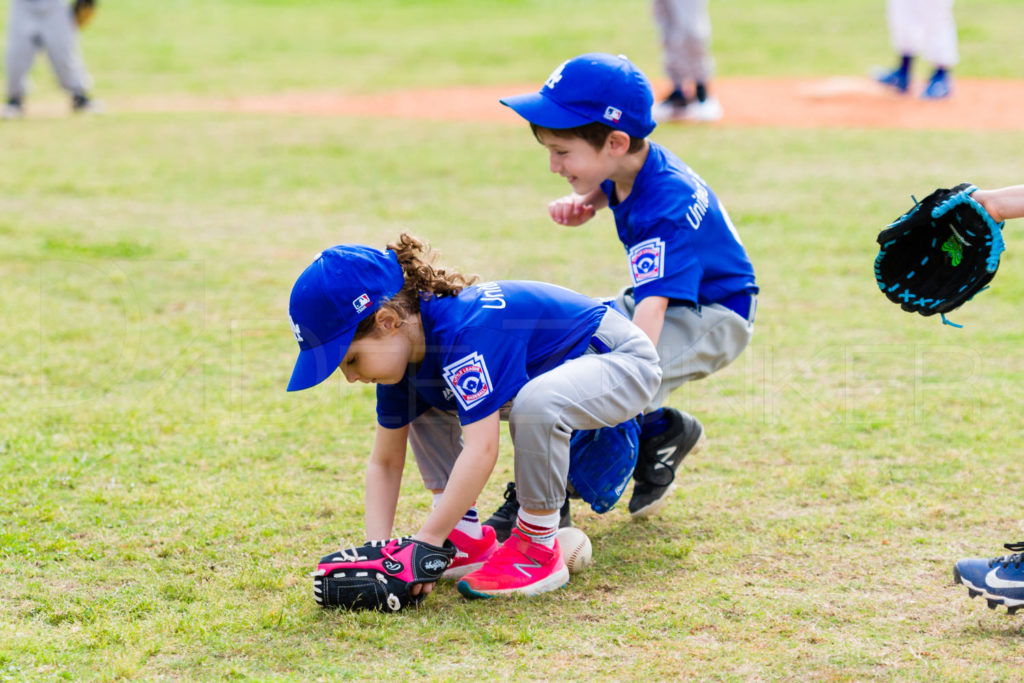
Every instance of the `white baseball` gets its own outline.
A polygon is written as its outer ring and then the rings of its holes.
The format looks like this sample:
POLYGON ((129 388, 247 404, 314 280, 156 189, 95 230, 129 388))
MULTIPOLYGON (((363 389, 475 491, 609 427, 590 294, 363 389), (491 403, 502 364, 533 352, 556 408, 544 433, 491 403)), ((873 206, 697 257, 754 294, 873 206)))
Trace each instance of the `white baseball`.
POLYGON ((582 571, 592 563, 592 545, 588 536, 580 529, 573 527, 566 527, 558 530, 557 539, 563 560, 572 575, 582 571))

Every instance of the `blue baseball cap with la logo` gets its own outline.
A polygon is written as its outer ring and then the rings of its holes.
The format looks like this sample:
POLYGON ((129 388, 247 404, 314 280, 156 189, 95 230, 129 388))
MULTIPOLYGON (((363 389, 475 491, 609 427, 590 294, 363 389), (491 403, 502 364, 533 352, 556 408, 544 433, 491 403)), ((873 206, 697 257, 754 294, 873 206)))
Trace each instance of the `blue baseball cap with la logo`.
POLYGON ((320 253, 298 278, 291 292, 289 311, 292 329, 300 349, 287 390, 294 391, 312 387, 328 378, 338 367, 353 339, 359 323, 374 313, 381 305, 400 291, 404 284, 404 272, 393 251, 358 245, 338 245, 320 253))
POLYGON ((653 94, 651 85, 645 74, 624 56, 601 53, 588 53, 573 58, 563 63, 553 72, 539 92, 503 98, 499 101, 511 108, 530 123, 553 130, 573 128, 598 121, 637 138, 646 138, 657 126, 652 116, 653 94))

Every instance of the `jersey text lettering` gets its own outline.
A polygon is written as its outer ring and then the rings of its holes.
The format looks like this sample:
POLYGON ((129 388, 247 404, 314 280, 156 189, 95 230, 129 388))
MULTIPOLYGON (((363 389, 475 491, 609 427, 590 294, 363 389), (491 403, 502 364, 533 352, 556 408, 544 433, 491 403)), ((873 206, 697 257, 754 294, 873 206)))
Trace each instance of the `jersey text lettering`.
POLYGON ((497 283, 483 283, 479 287, 482 294, 481 300, 483 308, 496 309, 500 310, 505 308, 507 304, 503 293, 497 283))

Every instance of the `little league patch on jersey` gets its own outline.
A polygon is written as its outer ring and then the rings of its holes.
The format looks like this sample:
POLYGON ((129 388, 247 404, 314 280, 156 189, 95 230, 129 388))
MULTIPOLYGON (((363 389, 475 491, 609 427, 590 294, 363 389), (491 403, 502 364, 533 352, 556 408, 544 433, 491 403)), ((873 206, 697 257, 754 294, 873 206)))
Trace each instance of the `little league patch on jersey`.
POLYGON ((665 245, 663 240, 659 238, 654 238, 634 245, 628 252, 632 279, 635 286, 660 278, 664 273, 664 261, 665 245))
POLYGON ((491 394, 492 387, 488 371, 483 356, 475 352, 444 367, 443 372, 444 379, 454 392, 457 400, 463 410, 468 410, 491 394))

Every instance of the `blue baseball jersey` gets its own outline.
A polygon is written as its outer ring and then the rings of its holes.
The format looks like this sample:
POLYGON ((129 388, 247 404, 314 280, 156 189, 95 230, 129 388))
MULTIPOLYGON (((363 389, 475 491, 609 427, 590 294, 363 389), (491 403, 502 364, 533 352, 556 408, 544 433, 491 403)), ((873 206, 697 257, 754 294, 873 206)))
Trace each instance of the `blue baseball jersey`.
POLYGON ((706 305, 722 301, 738 295, 758 293, 753 267, 728 214, 706 183, 686 164, 664 147, 651 142, 647 158, 627 198, 617 203, 613 181, 607 180, 602 183, 615 219, 618 235, 627 252, 636 302, 650 296, 664 296, 674 303, 685 302, 706 305))
POLYGON ((555 285, 526 281, 497 281, 469 286, 455 297, 434 297, 422 302, 420 313, 426 341, 426 355, 418 366, 411 366, 398 384, 377 386, 377 420, 382 426, 393 428, 404 426, 431 407, 458 412, 461 424, 469 424, 492 414, 513 397, 533 378, 585 352, 607 309, 603 302, 555 285))

